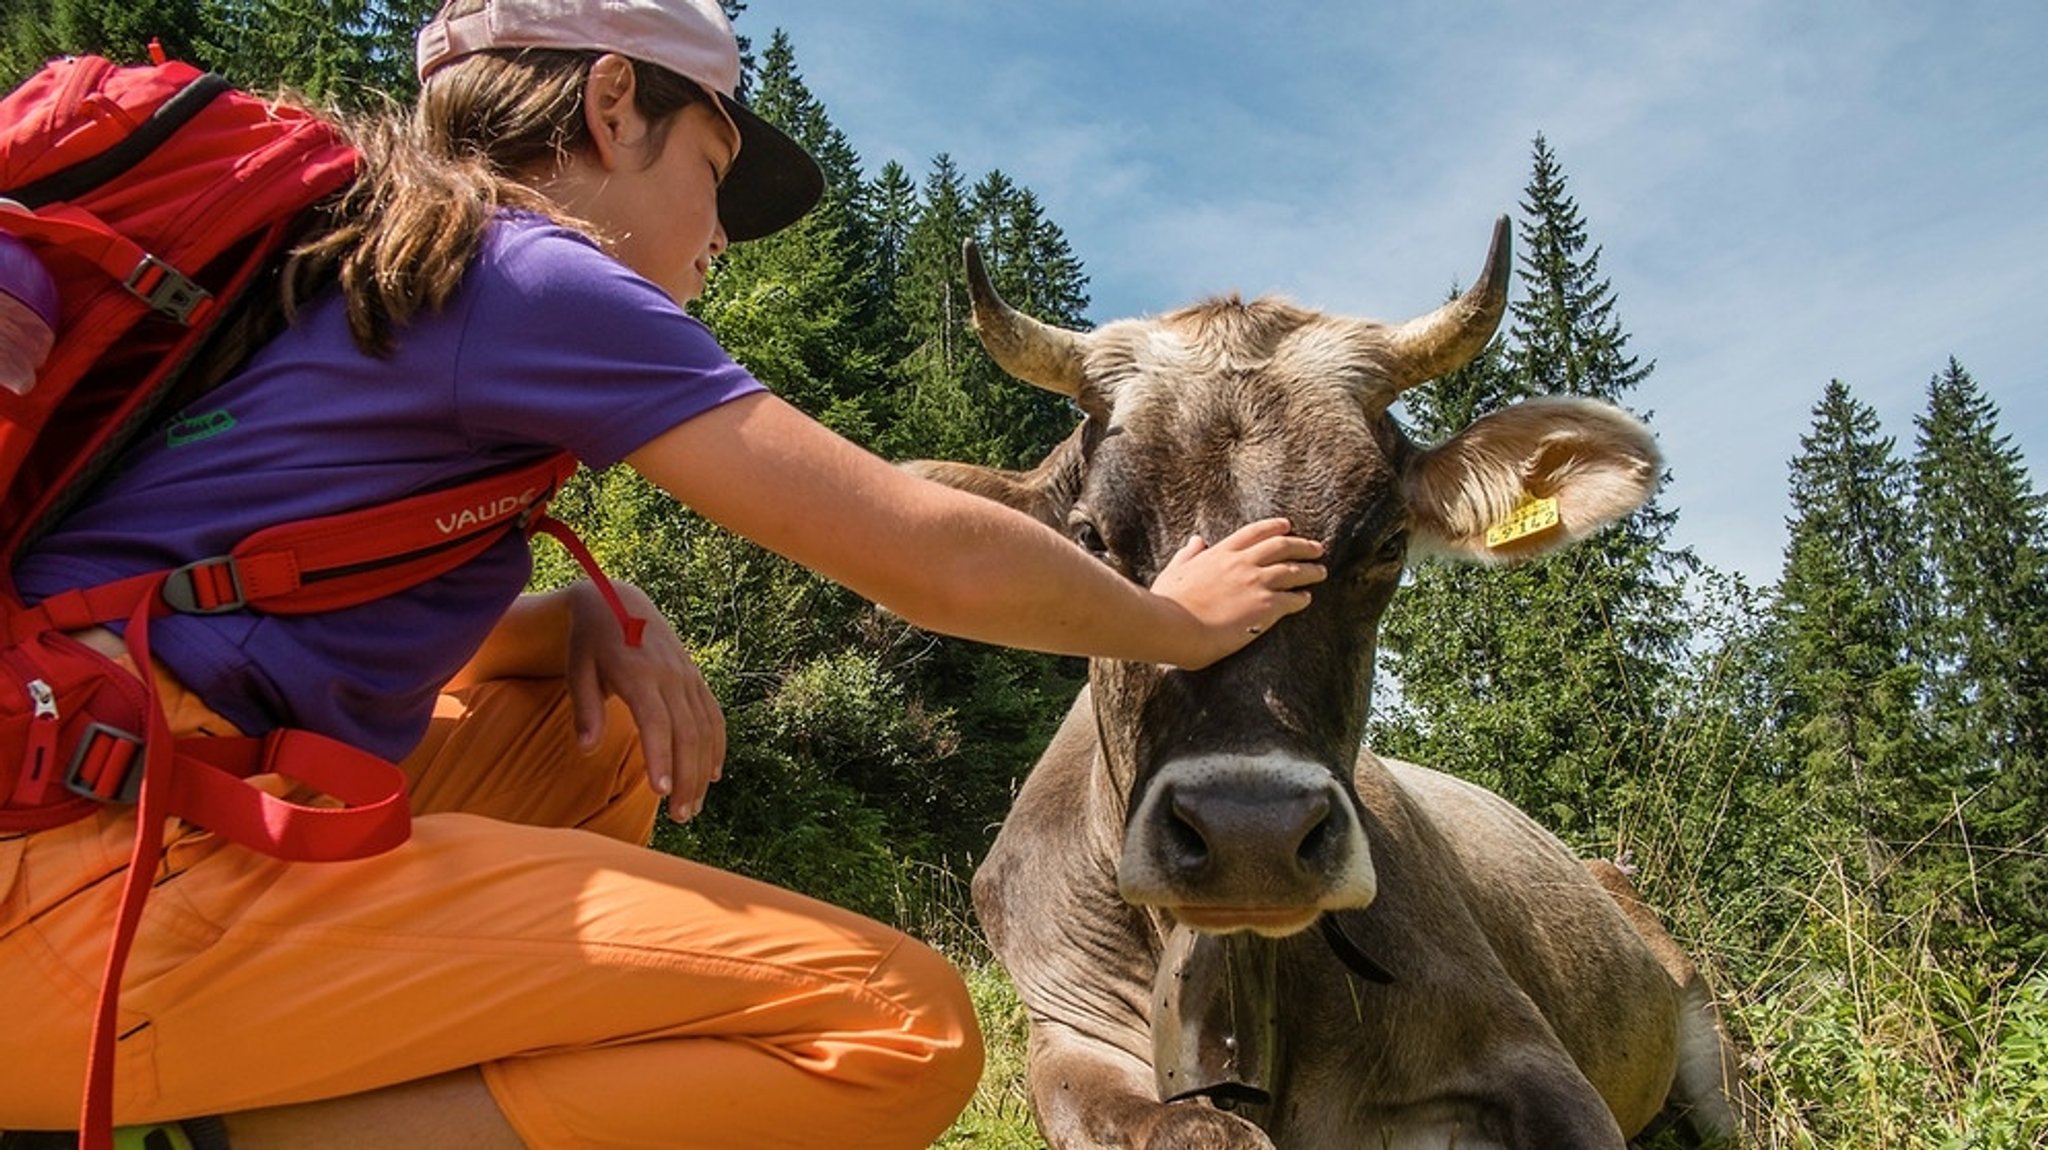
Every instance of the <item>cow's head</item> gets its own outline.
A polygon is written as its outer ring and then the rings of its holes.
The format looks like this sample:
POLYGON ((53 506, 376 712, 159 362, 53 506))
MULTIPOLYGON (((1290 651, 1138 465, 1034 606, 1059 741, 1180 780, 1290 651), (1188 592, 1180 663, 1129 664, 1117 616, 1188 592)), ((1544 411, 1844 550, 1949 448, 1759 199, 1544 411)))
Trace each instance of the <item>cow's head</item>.
POLYGON ((1501 219, 1481 278, 1465 295, 1418 319, 1392 325, 1319 313, 1276 300, 1217 299, 1160 317, 1116 322, 1086 334, 1050 327, 1014 310, 995 293, 971 241, 965 251, 977 333, 996 362, 1015 377, 1074 399, 1084 420, 1035 470, 1016 474, 941 462, 913 465, 932 478, 995 498, 1043 520, 1131 580, 1148 585, 1191 533, 1214 541, 1252 520, 1279 515, 1327 547, 1328 582, 1313 589, 1314 602, 1236 655, 1199 672, 1097 659, 1090 669, 1106 758, 1128 805, 1118 884, 1129 902, 1165 908, 1195 929, 1289 935, 1327 910, 1363 907, 1375 897, 1375 876, 1350 783, 1369 703, 1377 626, 1411 554, 1432 553, 1490 562, 1516 561, 1577 539, 1639 507, 1653 491, 1660 465, 1652 437, 1638 421, 1611 405, 1576 399, 1536 399, 1486 415, 1437 447, 1415 445, 1387 413, 1398 393, 1467 364, 1489 341, 1506 306, 1509 222, 1501 219), (1503 540, 1515 513, 1549 526, 1503 540))

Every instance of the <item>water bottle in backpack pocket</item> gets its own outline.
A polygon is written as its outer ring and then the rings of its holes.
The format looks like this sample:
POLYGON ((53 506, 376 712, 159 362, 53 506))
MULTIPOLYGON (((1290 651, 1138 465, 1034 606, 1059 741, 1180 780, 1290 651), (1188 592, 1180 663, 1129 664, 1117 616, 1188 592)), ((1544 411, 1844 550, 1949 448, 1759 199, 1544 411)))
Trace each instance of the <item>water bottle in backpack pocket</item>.
POLYGON ((54 277, 26 244, 4 231, 0 231, 0 386, 22 396, 28 392, 54 344, 58 313, 58 295, 54 277))

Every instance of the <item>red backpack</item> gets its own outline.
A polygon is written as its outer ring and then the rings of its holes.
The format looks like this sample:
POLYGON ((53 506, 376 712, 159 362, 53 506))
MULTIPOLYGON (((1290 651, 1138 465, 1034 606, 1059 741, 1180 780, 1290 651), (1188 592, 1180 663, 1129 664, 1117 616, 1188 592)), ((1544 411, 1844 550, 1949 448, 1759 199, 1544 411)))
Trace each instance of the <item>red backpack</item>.
MULTIPOLYGON (((185 380, 195 362, 220 355, 223 322, 246 292, 265 289, 308 214, 354 179, 358 156, 322 118, 236 90, 223 79, 159 57, 153 65, 123 68, 97 56, 56 59, 0 102, 0 230, 25 244, 55 280, 58 302, 55 345, 24 393, 0 386, 0 837, 78 820, 110 803, 136 803, 139 826, 93 1029, 81 1123, 87 1150, 109 1145, 115 1012, 120 976, 161 852, 165 816, 178 817, 279 858, 313 861, 364 857, 399 845, 410 831, 402 777, 392 764, 312 732, 282 729, 260 738, 172 738, 149 672, 148 620, 172 612, 315 612, 371 601, 457 567, 512 530, 553 533, 596 575, 584 548, 544 511, 547 500, 575 466, 567 455, 389 505, 262 530, 223 556, 24 604, 12 583, 14 560, 185 380), (139 676, 72 638, 69 632, 120 621, 139 676), (281 773, 343 804, 291 804, 241 781, 254 773, 281 773)), ((638 630, 600 575, 596 580, 636 641, 638 630)))

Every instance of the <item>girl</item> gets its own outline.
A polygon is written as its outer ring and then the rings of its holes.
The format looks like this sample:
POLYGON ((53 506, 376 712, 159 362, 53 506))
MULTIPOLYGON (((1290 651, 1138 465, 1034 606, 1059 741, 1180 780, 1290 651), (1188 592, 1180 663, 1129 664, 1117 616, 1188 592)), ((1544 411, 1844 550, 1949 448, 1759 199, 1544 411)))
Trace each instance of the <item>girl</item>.
MULTIPOLYGON (((516 536, 451 574, 369 605, 310 616, 172 615, 151 629, 156 677, 183 733, 310 728, 403 762, 417 819, 404 847, 357 863, 287 865, 182 825, 172 831, 121 994, 115 1117, 206 1146, 914 1147, 944 1131, 978 1082, 981 1040, 962 983, 941 957, 894 930, 797 895, 643 848, 660 804, 680 820, 698 812, 723 759, 723 718, 676 635, 632 587, 621 590, 651 627, 635 648, 590 586, 522 597, 530 556, 516 536)), ((1274 520, 1187 547, 1149 590, 1126 582, 1053 533, 992 503, 920 481, 838 437, 768 393, 685 311, 726 243, 771 233, 809 210, 823 183, 808 155, 732 98, 741 65, 731 30, 714 0, 455 0, 419 35, 420 103, 411 122, 357 125, 365 170, 328 227, 299 249, 285 277, 292 324, 202 402, 218 435, 152 438, 17 566, 17 583, 30 598, 217 553, 257 527, 391 500, 566 449, 595 469, 623 460, 701 514, 935 631, 1035 649, 1202 667, 1306 604, 1322 550, 1274 520)), ((0 1127, 67 1126, 133 812, 112 808, 98 817, 0 844, 0 983, 15 992, 0 1042, 0 1127)), ((122 636, 97 628, 85 638, 119 657, 122 636)))

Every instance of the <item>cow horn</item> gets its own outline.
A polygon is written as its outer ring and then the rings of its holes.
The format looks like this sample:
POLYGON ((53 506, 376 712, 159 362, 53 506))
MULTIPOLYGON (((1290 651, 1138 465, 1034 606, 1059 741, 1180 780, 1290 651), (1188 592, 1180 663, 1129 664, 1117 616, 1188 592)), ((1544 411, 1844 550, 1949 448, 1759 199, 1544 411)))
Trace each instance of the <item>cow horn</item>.
POLYGON ((1451 372, 1473 360, 1492 337, 1506 309, 1508 282, 1511 272, 1511 223, 1505 214, 1496 221, 1485 266, 1479 280, 1463 294, 1428 314, 1395 327, 1388 337, 1396 364, 1398 387, 1403 390, 1451 372))
POLYGON ((980 342, 997 365, 1012 376, 1055 393, 1078 399, 1085 376, 1084 355, 1087 343, 1081 334, 1044 323, 1009 306, 994 289, 975 242, 971 237, 962 244, 972 304, 972 322, 980 342))

